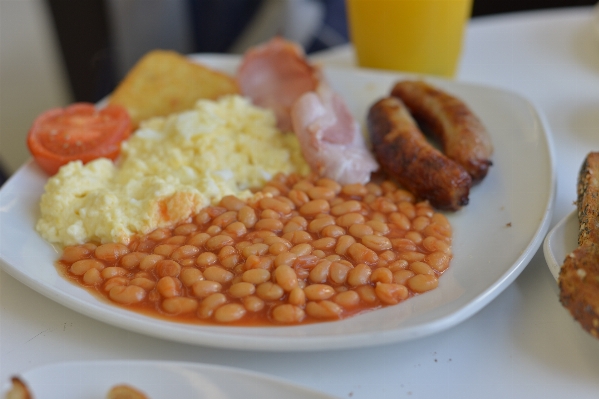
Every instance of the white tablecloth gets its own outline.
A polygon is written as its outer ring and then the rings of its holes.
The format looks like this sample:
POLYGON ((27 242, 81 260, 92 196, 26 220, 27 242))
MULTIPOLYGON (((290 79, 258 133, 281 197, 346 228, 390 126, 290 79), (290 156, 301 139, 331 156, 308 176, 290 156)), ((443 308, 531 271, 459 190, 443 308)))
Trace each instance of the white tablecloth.
MULTIPOLYGON (((169 342, 125 331, 81 315, 49 300, 18 282, 4 272, 0 272, 0 381, 6 382, 10 375, 41 365, 71 360, 152 359, 200 362, 245 368, 274 375, 343 398, 565 398, 599 398, 599 341, 582 331, 558 302, 556 286, 540 250, 517 280, 484 309, 456 327, 423 339, 373 348, 315 353, 264 353, 214 349, 169 342)), ((576 173, 587 151, 599 149, 599 38, 594 30, 592 8, 576 8, 476 18, 469 25, 458 80, 486 84, 514 91, 533 101, 546 116, 555 146, 558 188, 552 225, 574 208, 576 173)), ((319 59, 335 65, 353 65, 352 48, 344 47, 320 55, 319 59)))

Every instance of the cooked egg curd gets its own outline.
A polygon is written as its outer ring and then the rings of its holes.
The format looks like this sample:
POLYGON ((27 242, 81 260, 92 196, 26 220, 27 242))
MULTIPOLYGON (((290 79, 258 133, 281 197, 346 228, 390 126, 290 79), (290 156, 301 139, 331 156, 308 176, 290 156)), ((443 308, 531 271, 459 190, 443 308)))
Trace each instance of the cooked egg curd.
POLYGON ((45 240, 61 245, 69 245, 91 241, 128 243, 133 235, 147 233, 159 227, 171 226, 186 219, 204 207, 217 202, 226 194, 248 199, 252 195, 250 188, 261 186, 278 172, 307 174, 309 169, 302 156, 296 136, 277 131, 275 118, 272 112, 253 106, 247 99, 234 94, 216 101, 200 100, 192 110, 164 117, 147 120, 122 147, 121 157, 117 163, 101 158, 84 165, 79 161, 69 163, 47 182, 41 201, 41 216, 36 227, 45 240))

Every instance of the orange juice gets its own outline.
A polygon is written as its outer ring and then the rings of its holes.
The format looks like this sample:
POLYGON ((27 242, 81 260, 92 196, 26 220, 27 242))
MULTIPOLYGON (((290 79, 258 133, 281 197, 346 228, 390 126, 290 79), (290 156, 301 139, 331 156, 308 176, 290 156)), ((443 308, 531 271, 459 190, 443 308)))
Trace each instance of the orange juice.
POLYGON ((356 53, 358 64, 364 67, 380 68, 453 77, 456 71, 461 51, 464 28, 471 14, 472 0, 346 0, 350 34, 356 53))

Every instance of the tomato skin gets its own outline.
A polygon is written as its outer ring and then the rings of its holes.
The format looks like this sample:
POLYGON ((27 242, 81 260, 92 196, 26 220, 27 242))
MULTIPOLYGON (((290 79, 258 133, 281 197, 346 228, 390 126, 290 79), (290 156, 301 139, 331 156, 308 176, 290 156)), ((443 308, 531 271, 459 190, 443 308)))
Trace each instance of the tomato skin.
POLYGON ((132 124, 128 113, 125 108, 117 105, 109 105, 98 110, 93 103, 76 103, 63 108, 56 108, 45 111, 35 119, 28 133, 27 142, 28 147, 36 163, 49 175, 54 175, 60 167, 74 160, 80 160, 85 163, 101 157, 116 159, 120 153, 121 143, 128 138, 132 130, 132 124))

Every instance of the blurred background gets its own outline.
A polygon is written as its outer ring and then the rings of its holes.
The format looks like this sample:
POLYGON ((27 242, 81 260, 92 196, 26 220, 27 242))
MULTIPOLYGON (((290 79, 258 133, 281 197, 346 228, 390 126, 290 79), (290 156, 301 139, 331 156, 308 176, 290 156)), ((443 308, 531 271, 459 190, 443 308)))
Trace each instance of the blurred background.
MULTIPOLYGON (((347 43, 348 38, 345 16, 344 0, 0 0, 0 185, 29 158, 25 142, 27 131, 33 119, 44 110, 77 101, 97 101, 113 90, 117 83, 143 54, 154 48, 172 49, 181 53, 210 52, 239 54, 251 46, 278 34, 301 43, 308 53, 347 43)), ((474 0, 472 18, 493 14, 538 9, 572 6, 593 5, 597 0, 474 0)))

